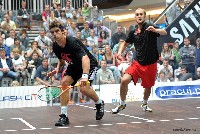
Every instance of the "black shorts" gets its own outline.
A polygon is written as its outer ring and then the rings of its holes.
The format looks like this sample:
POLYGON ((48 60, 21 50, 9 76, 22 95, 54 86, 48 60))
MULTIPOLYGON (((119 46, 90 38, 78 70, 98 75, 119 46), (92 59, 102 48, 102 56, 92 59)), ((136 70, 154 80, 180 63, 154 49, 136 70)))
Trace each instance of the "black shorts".
MULTIPOLYGON (((67 68, 66 73, 65 71, 64 76, 69 75, 67 76, 71 76, 74 81, 72 84, 73 87, 82 76, 83 71, 81 66, 81 69, 80 67, 76 67, 72 64, 73 65, 69 65, 67 68)), ((97 66, 90 66, 89 74, 88 75, 88 79, 90 83, 90 86, 91 84, 95 78, 98 68, 97 66)))

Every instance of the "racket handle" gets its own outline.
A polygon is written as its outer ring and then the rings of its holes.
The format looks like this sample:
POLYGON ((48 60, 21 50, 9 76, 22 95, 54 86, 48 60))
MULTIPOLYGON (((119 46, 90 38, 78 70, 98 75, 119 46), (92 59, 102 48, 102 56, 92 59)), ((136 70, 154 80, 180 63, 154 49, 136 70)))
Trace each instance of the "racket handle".
MULTIPOLYGON (((80 86, 80 84, 78 83, 73 86, 80 86)), ((85 83, 88 85, 91 83, 88 81, 85 83)))

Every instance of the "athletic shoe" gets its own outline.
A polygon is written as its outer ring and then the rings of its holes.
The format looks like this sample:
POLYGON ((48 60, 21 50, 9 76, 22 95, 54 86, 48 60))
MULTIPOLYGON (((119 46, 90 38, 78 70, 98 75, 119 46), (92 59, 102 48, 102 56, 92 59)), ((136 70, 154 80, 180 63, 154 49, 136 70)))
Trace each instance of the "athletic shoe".
POLYGON ((69 124, 70 123, 68 117, 67 118, 65 114, 61 114, 60 116, 59 114, 60 118, 56 124, 55 122, 55 126, 64 126, 69 124))
POLYGON ((141 106, 142 109, 146 112, 146 111, 151 112, 152 112, 152 109, 150 108, 149 107, 147 104, 143 103, 141 106))
POLYGON ((119 104, 116 108, 112 109, 112 114, 116 114, 125 109, 126 105, 125 103, 125 105, 119 104))
POLYGON ((104 101, 102 100, 103 101, 99 104, 95 104, 96 110, 97 110, 96 113, 96 120, 101 120, 104 115, 104 101))

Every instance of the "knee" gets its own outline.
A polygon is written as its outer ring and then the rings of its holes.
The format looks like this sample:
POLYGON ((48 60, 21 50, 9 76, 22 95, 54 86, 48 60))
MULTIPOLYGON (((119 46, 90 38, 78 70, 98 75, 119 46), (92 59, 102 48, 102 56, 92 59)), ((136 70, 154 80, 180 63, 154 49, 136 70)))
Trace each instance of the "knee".
POLYGON ((126 85, 128 85, 130 81, 128 78, 122 77, 121 82, 121 84, 126 85))
POLYGON ((80 92, 84 94, 86 93, 88 89, 87 86, 83 86, 85 87, 80 87, 80 92))

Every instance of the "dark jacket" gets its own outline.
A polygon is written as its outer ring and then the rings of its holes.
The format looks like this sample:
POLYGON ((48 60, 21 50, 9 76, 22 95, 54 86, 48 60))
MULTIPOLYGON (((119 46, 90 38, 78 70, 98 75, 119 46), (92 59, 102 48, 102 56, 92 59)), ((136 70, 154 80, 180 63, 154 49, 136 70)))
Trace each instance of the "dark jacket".
MULTIPOLYGON (((13 64, 11 59, 7 58, 6 57, 6 62, 8 66, 11 71, 15 71, 14 70, 13 64)), ((0 58, 0 68, 3 68, 3 66, 0 58)))

